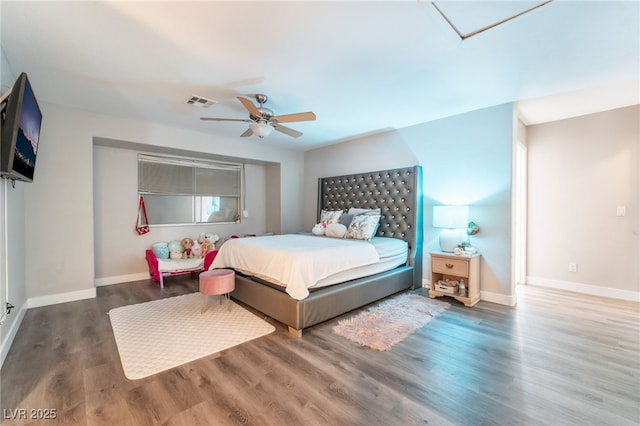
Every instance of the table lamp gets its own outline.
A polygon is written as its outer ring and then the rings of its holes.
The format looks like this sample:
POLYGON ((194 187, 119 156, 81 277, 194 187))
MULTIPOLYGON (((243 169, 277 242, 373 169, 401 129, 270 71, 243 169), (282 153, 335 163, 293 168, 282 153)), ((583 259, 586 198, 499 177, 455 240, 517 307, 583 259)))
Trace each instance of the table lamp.
POLYGON ((440 247, 443 252, 454 252, 454 249, 460 245, 466 238, 461 230, 467 228, 468 220, 468 206, 461 206, 448 205, 444 206, 434 206, 433 213, 433 226, 436 228, 443 228, 439 236, 440 247))

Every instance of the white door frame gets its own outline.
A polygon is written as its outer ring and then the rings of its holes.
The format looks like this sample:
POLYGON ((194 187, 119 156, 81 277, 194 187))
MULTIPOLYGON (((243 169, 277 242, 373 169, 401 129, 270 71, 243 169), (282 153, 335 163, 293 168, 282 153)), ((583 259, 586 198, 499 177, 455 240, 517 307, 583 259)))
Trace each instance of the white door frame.
POLYGON ((517 140, 516 149, 516 168, 515 172, 516 176, 515 205, 515 213, 514 222, 515 238, 514 251, 515 285, 526 284, 526 276, 527 272, 526 268, 527 250, 527 149, 526 145, 517 140))

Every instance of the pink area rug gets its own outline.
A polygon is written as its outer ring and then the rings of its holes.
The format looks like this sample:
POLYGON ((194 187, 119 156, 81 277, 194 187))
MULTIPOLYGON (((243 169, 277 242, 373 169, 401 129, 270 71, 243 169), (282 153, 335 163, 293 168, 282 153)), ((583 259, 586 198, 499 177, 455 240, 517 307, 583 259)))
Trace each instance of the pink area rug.
POLYGON ((383 302, 351 318, 340 320, 337 325, 333 327, 333 332, 362 346, 379 351, 384 351, 388 350, 450 307, 449 303, 414 294, 405 293, 383 302))

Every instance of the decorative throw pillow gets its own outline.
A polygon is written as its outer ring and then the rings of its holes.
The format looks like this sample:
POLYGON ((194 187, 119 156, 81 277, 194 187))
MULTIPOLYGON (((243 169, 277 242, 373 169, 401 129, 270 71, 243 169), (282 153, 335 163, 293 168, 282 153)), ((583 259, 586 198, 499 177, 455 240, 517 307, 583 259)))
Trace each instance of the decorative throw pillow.
POLYGON ((341 217, 340 218, 340 223, 345 226, 345 229, 348 228, 354 215, 352 214, 347 213, 343 213, 341 217))
POLYGON ((374 237, 378 227, 381 215, 376 215, 364 214, 362 215, 354 216, 344 237, 345 238, 365 240, 369 240, 374 237))
POLYGON ((320 224, 321 223, 323 223, 327 225, 334 223, 338 223, 340 220, 341 215, 342 217, 343 211, 341 210, 333 211, 321 210, 320 224))
POLYGON ((346 235, 347 227, 341 223, 335 223, 327 226, 325 232, 325 236, 330 237, 342 238, 346 235))

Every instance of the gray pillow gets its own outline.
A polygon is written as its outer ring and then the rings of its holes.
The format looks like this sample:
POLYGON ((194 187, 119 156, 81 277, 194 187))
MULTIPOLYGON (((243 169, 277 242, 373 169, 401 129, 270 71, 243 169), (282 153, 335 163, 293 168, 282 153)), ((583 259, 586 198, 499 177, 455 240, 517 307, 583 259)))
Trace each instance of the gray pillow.
POLYGON ((347 213, 343 213, 341 217, 339 222, 347 228, 348 228, 351 222, 354 215, 352 214, 347 213))

